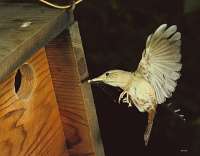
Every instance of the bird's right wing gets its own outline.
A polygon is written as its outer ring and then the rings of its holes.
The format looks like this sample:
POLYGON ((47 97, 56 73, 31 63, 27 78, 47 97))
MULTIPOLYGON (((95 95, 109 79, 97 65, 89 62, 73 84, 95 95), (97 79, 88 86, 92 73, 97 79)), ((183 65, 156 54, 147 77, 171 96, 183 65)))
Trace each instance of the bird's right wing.
POLYGON ((162 103, 167 99, 165 98, 171 97, 171 96, 174 91, 177 84, 176 80, 180 78, 180 71, 182 66, 180 62, 181 58, 180 50, 181 44, 181 36, 180 32, 177 32, 177 27, 174 25, 168 28, 166 24, 163 24, 152 34, 148 36, 148 38, 146 42, 146 47, 142 55, 142 58, 139 64, 138 68, 136 72, 138 72, 154 87, 157 99, 158 104, 162 103))

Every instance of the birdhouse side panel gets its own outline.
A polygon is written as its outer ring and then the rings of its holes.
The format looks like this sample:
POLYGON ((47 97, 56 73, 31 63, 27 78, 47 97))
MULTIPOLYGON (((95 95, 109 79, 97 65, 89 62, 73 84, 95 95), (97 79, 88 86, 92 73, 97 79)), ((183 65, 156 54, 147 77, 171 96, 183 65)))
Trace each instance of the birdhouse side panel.
POLYGON ((59 106, 60 111, 65 133, 66 141, 67 146, 71 155, 85 154, 89 153, 93 156, 94 152, 90 141, 90 130, 88 124, 87 118, 85 112, 84 104, 79 83, 78 84, 79 80, 75 72, 76 70, 76 64, 73 59, 73 53, 67 53, 66 49, 70 48, 69 42, 65 40, 65 41, 61 38, 55 42, 58 44, 55 44, 52 42, 46 47, 48 58, 50 65, 56 95, 59 106))
POLYGON ((46 46, 47 57, 49 61, 50 69, 51 73, 56 96, 59 107, 60 112, 66 138, 66 143, 70 156, 78 155, 105 156, 104 151, 97 119, 96 111, 91 91, 90 85, 85 81, 88 76, 87 67, 86 63, 83 49, 78 26, 77 22, 76 22, 70 26, 68 30, 64 32, 46 46))

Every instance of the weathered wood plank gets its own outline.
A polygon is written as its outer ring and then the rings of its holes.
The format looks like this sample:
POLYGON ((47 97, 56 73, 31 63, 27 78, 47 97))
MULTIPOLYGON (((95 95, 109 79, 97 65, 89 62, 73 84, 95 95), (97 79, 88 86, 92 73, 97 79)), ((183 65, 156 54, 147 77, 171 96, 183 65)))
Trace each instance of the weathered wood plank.
POLYGON ((93 97, 90 84, 87 83, 87 81, 85 81, 88 77, 88 73, 87 66, 86 62, 80 34, 78 24, 77 22, 71 26, 69 30, 71 42, 72 42, 73 51, 75 55, 75 58, 77 66, 79 78, 79 81, 81 88, 83 98, 88 121, 91 135, 91 140, 93 147, 94 147, 96 156, 103 156, 105 155, 100 133, 98 122, 95 105, 94 104, 93 97))
POLYGON ((69 30, 69 34, 63 34, 50 43, 46 47, 47 57, 49 61, 50 65, 50 69, 56 95, 57 101, 58 102, 66 138, 66 143, 68 147, 70 156, 78 155, 99 156, 104 156, 104 152, 99 130, 97 118, 90 87, 87 83, 81 83, 81 80, 85 79, 88 75, 84 54, 78 29, 77 22, 71 26, 69 30))
POLYGON ((55 9, 43 6, 40 3, 36 4, 30 4, 22 3, 24 4, 12 3, 0 3, 0 70, 0 82, 4 79, 13 71, 23 63, 34 54, 37 50, 45 45, 49 41, 56 36, 65 29, 69 25, 68 21, 69 17, 67 13, 63 10, 55 9))
POLYGON ((48 64, 44 49, 41 49, 28 60, 26 64, 20 67, 21 75, 21 84, 19 90, 15 90, 14 84, 15 82, 15 73, 12 73, 6 81, 0 83, 0 156, 26 156, 30 155, 37 156, 42 156, 46 155, 53 156, 61 156, 66 149, 65 144, 65 140, 57 104, 54 92, 52 83, 48 64))

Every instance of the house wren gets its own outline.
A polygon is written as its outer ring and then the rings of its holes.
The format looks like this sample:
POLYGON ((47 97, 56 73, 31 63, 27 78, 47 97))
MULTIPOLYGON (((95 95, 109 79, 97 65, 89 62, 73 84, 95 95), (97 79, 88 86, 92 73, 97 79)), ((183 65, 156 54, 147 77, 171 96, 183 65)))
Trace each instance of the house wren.
POLYGON ((181 48, 181 33, 177 31, 177 26, 175 25, 168 27, 167 28, 167 24, 163 24, 158 27, 156 31, 148 36, 146 43, 146 47, 142 54, 142 58, 137 68, 134 72, 130 72, 121 70, 112 70, 108 71, 97 77, 88 81, 89 83, 102 82, 109 85, 116 87, 120 87, 123 91, 120 95, 118 100, 119 104, 122 101, 130 106, 135 105, 137 109, 141 112, 148 112, 148 123, 144 135, 145 146, 146 144, 147 146, 149 139, 156 111, 157 105, 165 102, 167 98, 171 97, 177 85, 177 81, 180 77, 180 72, 182 65, 180 62, 181 58, 180 50, 181 48))

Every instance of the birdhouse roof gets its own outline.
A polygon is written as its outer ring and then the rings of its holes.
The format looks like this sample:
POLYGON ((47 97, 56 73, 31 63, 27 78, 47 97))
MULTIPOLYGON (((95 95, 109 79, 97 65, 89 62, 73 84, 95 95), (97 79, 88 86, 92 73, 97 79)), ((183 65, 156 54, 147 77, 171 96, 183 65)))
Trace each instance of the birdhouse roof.
POLYGON ((64 10, 56 9, 45 6, 39 3, 35 4, 29 3, 0 3, 0 81, 4 80, 7 76, 21 65, 29 58, 39 49, 45 45, 45 44, 51 40, 68 27, 70 18, 69 14, 64 10))

